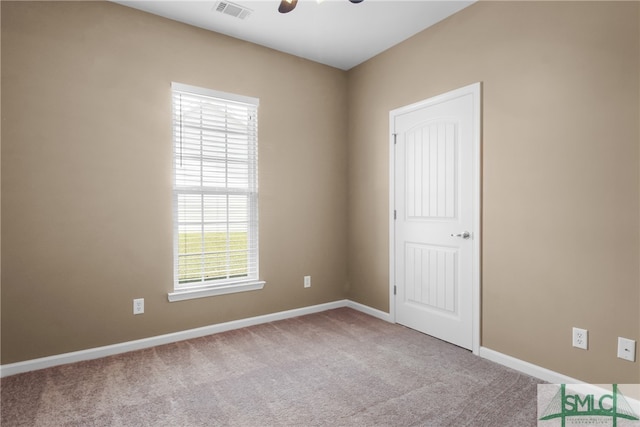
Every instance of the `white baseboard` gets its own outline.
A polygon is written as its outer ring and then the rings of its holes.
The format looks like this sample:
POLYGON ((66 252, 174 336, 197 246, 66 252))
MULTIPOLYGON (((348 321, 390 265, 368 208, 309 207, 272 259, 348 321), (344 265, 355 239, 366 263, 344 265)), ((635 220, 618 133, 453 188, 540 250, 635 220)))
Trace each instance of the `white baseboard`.
POLYGON ((372 308, 347 300, 340 300, 333 302, 290 310, 228 322, 157 336, 111 345, 24 361, 0 366, 0 378, 21 373, 82 361, 91 360, 109 356, 171 343, 261 324, 320 312, 343 307, 349 307, 366 313, 379 318, 383 313, 372 308))
POLYGON ((371 316, 388 322, 393 323, 390 313, 387 313, 377 309, 349 300, 346 300, 346 306, 355 310, 362 312, 371 316))
POLYGON ((584 382, 567 376, 510 356, 490 349, 485 347, 480 347, 479 356, 518 371, 553 384, 579 384, 584 382))
MULTIPOLYGON (((233 321, 132 341, 41 358, 4 365, 0 365, 0 378, 21 373, 77 362, 96 359, 109 356, 176 342, 256 325, 320 312, 343 307, 348 307, 388 322, 393 322, 390 314, 368 306, 346 299, 327 303, 233 321)), ((513 357, 484 347, 480 347, 479 356, 518 371, 550 383, 559 384, 580 384, 584 382, 513 357)))
MULTIPOLYGON (((539 379, 552 384, 561 384, 584 385, 586 390, 591 390, 601 394, 607 391, 600 385, 587 383, 578 379, 570 377, 565 375, 530 363, 484 347, 480 348, 479 356, 518 371, 539 379)), ((633 396, 625 396, 628 403, 636 410, 640 410, 640 400, 633 396)))

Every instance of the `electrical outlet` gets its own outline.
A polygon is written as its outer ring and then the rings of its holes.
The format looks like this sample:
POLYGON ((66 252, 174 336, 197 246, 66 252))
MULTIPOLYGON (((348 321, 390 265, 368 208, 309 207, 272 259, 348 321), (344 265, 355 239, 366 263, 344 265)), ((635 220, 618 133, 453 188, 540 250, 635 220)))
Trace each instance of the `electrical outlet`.
POLYGON ((304 287, 307 288, 311 287, 311 276, 304 276, 304 287))
POLYGON ((635 346, 636 342, 634 340, 618 337, 618 344, 617 357, 626 360, 633 362, 635 361, 635 346))
POLYGON ((144 313, 144 298, 133 299, 133 314, 135 315, 144 313))
POLYGON ((572 343, 573 347, 579 348, 587 350, 588 346, 588 331, 584 329, 573 327, 573 334, 572 343))

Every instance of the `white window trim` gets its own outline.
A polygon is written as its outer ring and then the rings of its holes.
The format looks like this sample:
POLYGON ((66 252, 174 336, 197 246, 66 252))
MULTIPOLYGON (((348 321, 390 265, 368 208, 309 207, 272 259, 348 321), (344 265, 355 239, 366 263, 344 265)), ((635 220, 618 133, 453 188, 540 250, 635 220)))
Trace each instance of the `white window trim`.
MULTIPOLYGON (((168 298, 169 302, 174 302, 206 297, 251 291, 263 289, 266 282, 262 280, 251 279, 247 280, 240 280, 236 282, 225 282, 221 284, 196 286, 185 289, 175 289, 175 276, 174 279, 174 291, 168 293, 168 298)), ((259 105, 259 99, 257 98, 235 94, 173 82, 171 85, 172 90, 188 92, 245 103, 250 104, 259 105)), ((174 242, 174 257, 177 257, 177 247, 174 242)), ((259 257, 256 253, 256 262, 259 263, 259 257)), ((174 277, 176 273, 174 270, 174 277)))
POLYGON ((170 292, 168 295, 168 301, 173 302, 198 298, 235 293, 257 290, 263 289, 263 288, 266 283, 265 281, 249 281, 247 282, 233 283, 224 285, 210 286, 204 286, 200 289, 196 288, 185 290, 170 292))
POLYGON ((220 91, 174 82, 172 82, 171 87, 174 90, 186 92, 218 98, 222 98, 231 101, 239 102, 259 106, 259 98, 251 97, 220 91))

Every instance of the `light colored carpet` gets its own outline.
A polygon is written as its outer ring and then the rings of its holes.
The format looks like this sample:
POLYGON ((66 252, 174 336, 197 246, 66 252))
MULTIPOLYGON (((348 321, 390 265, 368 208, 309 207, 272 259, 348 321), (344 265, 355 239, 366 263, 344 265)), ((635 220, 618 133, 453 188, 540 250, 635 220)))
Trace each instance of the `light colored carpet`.
POLYGON ((388 323, 348 308, 344 308, 266 324, 92 361, 77 363, 4 378, 1 382, 1 426, 397 426, 536 426, 536 385, 540 381, 475 356, 465 350, 401 326, 388 323))

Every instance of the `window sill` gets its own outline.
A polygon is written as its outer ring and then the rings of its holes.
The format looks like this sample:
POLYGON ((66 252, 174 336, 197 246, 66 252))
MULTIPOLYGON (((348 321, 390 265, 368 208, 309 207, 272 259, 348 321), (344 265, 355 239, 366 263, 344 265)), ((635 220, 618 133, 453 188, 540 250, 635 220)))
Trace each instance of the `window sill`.
POLYGON ((249 281, 251 282, 230 283, 232 284, 222 285, 177 291, 172 292, 168 294, 168 298, 169 302, 173 302, 205 297, 235 293, 257 290, 259 290, 263 288, 266 282, 264 281, 249 281))

